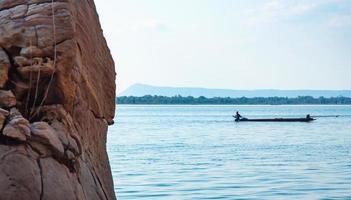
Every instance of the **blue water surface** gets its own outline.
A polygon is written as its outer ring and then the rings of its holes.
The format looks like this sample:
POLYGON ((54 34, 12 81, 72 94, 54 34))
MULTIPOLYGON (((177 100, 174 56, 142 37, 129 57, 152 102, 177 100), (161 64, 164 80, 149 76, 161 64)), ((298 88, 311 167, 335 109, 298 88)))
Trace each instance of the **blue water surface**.
POLYGON ((312 199, 351 199, 351 106, 145 106, 117 105, 115 124, 109 128, 107 147, 117 196, 118 200, 169 199, 179 200, 186 199, 312 199), (235 123, 231 116, 236 109, 240 111, 242 115, 249 118, 290 117, 303 117, 307 114, 316 115, 342 115, 337 118, 319 118, 315 121, 310 123, 269 122, 245 122, 235 123))

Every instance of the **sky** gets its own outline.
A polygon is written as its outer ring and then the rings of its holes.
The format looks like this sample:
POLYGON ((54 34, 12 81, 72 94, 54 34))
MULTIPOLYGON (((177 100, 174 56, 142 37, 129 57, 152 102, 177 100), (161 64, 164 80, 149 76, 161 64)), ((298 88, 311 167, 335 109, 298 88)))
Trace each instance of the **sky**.
POLYGON ((195 87, 235 89, 351 89, 351 0, 345 0, 95 0, 102 28, 116 65, 118 93, 135 83, 141 83, 159 86, 195 87))

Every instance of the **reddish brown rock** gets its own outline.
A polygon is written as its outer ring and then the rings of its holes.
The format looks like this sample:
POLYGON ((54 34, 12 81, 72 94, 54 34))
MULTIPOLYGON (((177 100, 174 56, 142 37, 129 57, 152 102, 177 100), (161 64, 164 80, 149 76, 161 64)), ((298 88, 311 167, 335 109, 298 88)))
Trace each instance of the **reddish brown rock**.
MULTIPOLYGON (((15 95, 16 93, 16 98, 19 99, 24 99, 28 96, 28 92, 31 86, 26 82, 20 79, 12 79, 11 82, 13 85, 15 89, 14 90, 15 95)), ((34 85, 33 83, 32 85, 34 85)))
POLYGON ((115 199, 113 183, 106 148, 107 125, 113 121, 115 105, 115 77, 114 64, 105 40, 103 36, 95 6, 93 1, 59 0, 52 1, 42 0, 0 0, 0 80, 0 105, 6 109, 16 107, 7 118, 5 127, 0 138, 0 183, 1 199, 115 199), (23 133, 17 139, 23 142, 8 139, 15 133, 23 133), (32 134, 27 134, 29 128, 28 121, 32 124, 32 134), (1 98, 1 91, 7 91, 5 98, 1 98))
POLYGON ((8 111, 1 108, 0 109, 0 131, 2 129, 7 116, 9 115, 9 112, 8 111))
POLYGON ((26 58, 22 56, 15 56, 14 58, 14 62, 16 66, 22 67, 30 65, 31 62, 26 58))
POLYGON ((5 126, 2 133, 6 136, 16 140, 22 141, 26 141, 31 135, 30 133, 29 123, 27 119, 23 118, 23 117, 19 111, 15 108, 12 108, 10 112, 9 121, 5 126))
POLYGON ((73 159, 81 154, 81 150, 79 145, 77 143, 76 139, 74 139, 74 135, 73 137, 68 130, 65 125, 57 120, 55 120, 51 122, 51 126, 55 131, 59 139, 66 150, 65 153, 67 157, 69 160, 73 159))
POLYGON ((37 76, 44 77, 49 77, 53 74, 55 69, 54 68, 53 63, 50 58, 45 58, 46 62, 44 62, 42 58, 34 58, 31 60, 31 64, 23 67, 18 67, 17 70, 22 77, 22 78, 26 79, 30 79, 32 76, 32 80, 33 79, 37 78, 37 76))
POLYGON ((4 107, 8 107, 8 108, 12 107, 16 105, 16 99, 13 93, 11 92, 13 91, 7 90, 0 90, 0 106, 4 107))
POLYGON ((31 149, 26 148, 22 146, 12 146, 0 145, 0 187, 1 195, 0 199, 5 200, 12 200, 16 199, 27 200, 40 199, 41 191, 41 172, 40 167, 37 162, 37 158, 31 149))
POLYGON ((21 127, 22 125, 13 124, 9 124, 4 127, 3 134, 4 135, 15 140, 21 141, 23 142, 27 140, 27 136, 24 133, 28 131, 29 129, 28 130, 25 126, 21 127))
POLYGON ((35 46, 28 46, 30 47, 25 47, 21 49, 20 54, 22 56, 23 56, 27 58, 39 57, 43 57, 44 55, 43 50, 42 50, 35 46))
MULTIPOLYGON (((71 173, 66 166, 61 164, 52 158, 46 158, 44 159, 40 159, 40 164, 42 172, 43 190, 42 199, 54 200, 71 199, 85 199, 82 187, 79 183, 77 175, 75 173, 71 173)), ((89 200, 93 198, 88 197, 89 200)))
POLYGON ((4 86, 8 79, 8 71, 10 67, 10 61, 5 51, 0 47, 0 88, 4 87, 4 86))
POLYGON ((45 122, 36 122, 30 125, 30 129, 32 134, 32 138, 31 139, 40 143, 48 145, 58 157, 62 157, 64 153, 64 148, 55 131, 50 125, 45 122))

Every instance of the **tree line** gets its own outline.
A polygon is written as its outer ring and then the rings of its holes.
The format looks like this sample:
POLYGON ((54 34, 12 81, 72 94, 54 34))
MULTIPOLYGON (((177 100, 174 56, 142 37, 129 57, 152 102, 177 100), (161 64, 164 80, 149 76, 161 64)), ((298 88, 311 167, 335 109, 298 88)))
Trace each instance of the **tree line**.
POLYGON ((148 95, 140 97, 130 96, 126 96, 116 97, 116 103, 121 104, 180 104, 189 105, 208 104, 231 105, 291 105, 314 104, 333 104, 342 105, 351 104, 351 98, 342 96, 326 98, 324 97, 315 98, 311 96, 301 96, 292 98, 284 97, 254 97, 250 98, 244 97, 237 98, 225 97, 219 97, 207 98, 203 96, 198 97, 194 97, 190 96, 185 97, 178 95, 170 97, 164 96, 148 95))

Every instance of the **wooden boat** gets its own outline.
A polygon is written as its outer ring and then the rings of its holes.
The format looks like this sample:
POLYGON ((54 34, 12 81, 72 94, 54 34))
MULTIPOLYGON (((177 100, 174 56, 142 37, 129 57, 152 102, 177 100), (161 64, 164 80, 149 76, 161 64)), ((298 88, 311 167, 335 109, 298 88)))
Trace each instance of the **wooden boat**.
POLYGON ((316 119, 312 118, 274 118, 268 119, 270 118, 266 119, 254 119, 242 118, 238 120, 237 119, 234 121, 239 122, 251 122, 249 121, 254 122, 310 122, 316 119))

